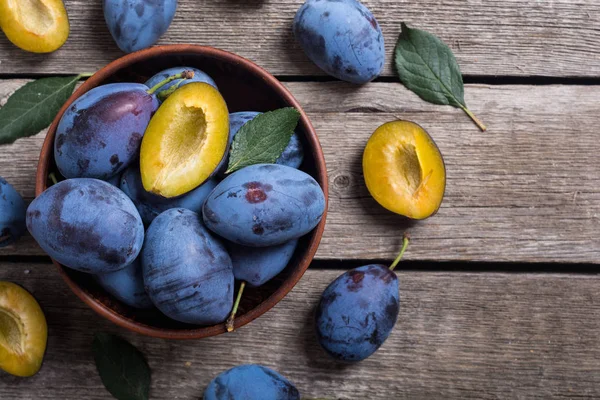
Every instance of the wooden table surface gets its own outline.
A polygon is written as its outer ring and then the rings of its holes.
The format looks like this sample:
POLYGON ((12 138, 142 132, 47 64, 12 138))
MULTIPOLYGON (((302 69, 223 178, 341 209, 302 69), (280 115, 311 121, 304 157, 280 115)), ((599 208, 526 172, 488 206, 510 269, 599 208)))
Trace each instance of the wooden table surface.
MULTIPOLYGON (((304 396, 333 399, 600 398, 600 278, 597 273, 600 256, 600 4, 594 0, 365 0, 379 21, 385 34, 388 63, 381 78, 361 88, 324 77, 296 45, 291 34, 291 22, 302 0, 180 0, 177 16, 160 44, 191 43, 220 47, 253 60, 283 80, 308 113, 320 137, 328 167, 331 188, 328 224, 316 260, 298 286, 269 313, 233 334, 199 341, 179 342, 152 339, 131 334, 102 319, 72 294, 30 236, 0 251, 0 279, 20 283, 38 297, 49 321, 49 344, 43 368, 34 378, 20 379, 0 373, 0 399, 110 399, 95 370, 90 342, 95 331, 120 333, 146 353, 153 372, 151 399, 199 399, 208 382, 219 372, 241 363, 260 363, 276 369, 294 381, 304 396), (339 365, 326 357, 313 338, 312 311, 321 292, 342 270, 376 260, 390 260, 398 250, 404 230, 414 239, 399 272, 402 299, 399 321, 389 340, 373 357, 357 365, 339 365), (448 184, 445 201, 438 215, 426 221, 409 224, 382 209, 370 198, 363 182, 360 159, 366 140, 378 125, 397 118, 410 119, 424 126, 436 140, 447 163, 448 184), (467 104, 490 128, 482 134, 459 109, 429 105, 407 90, 395 79, 390 60, 401 22, 436 33, 452 47, 465 75, 467 104)), ((121 55, 105 28, 100 1, 65 0, 73 29, 67 45, 52 55, 40 56, 21 52, 0 36, 0 107, 13 91, 34 77, 95 71, 121 55)), ((45 132, 0 148, 0 173, 30 201, 34 193, 34 175, 45 132)))

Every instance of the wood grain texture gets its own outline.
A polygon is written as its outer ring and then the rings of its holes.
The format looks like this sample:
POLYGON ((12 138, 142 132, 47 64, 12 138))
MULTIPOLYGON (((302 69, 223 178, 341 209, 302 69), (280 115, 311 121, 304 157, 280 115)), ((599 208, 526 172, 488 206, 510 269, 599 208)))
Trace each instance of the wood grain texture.
MULTIPOLYGON (((460 110, 426 104, 396 83, 376 83, 359 88, 340 82, 324 83, 289 83, 289 87, 308 113, 320 137, 327 163, 330 181, 330 206, 327 226, 317 257, 321 259, 392 259, 399 249, 402 233, 407 230, 414 240, 406 259, 418 260, 599 263, 600 243, 596 238, 600 221, 600 157, 600 145, 596 132, 600 122, 596 105, 600 103, 600 86, 501 86, 467 85, 466 98, 471 107, 489 126, 489 132, 481 133, 460 110), (387 212, 370 197, 363 182, 361 160, 363 148, 370 135, 380 124, 398 118, 413 120, 428 130, 439 146, 446 161, 448 181, 445 200, 438 214, 426 221, 412 222, 387 212)), ((44 133, 2 148, 0 155, 0 173, 28 198, 33 197, 35 168, 44 133)), ((28 236, 17 245, 0 250, 0 255, 43 254, 28 236)), ((25 82, 9 80, 0 82, 0 99, 25 82)))
POLYGON ((370 359, 355 365, 340 365, 327 357, 314 340, 312 311, 322 291, 341 271, 309 270, 297 287, 269 313, 233 334, 197 341, 181 342, 144 338, 118 329, 92 312, 70 292, 49 264, 0 264, 0 280, 10 280, 21 284, 34 293, 44 309, 49 323, 49 345, 43 368, 37 376, 24 380, 0 373, 0 398, 25 400, 110 399, 110 395, 103 389, 93 363, 91 344, 94 331, 111 331, 125 336, 145 354, 153 371, 152 399, 199 399, 209 381, 221 371, 242 363, 260 363, 280 371, 296 384, 306 398, 324 397, 330 399, 497 399, 598 398, 600 394, 600 339, 597 333, 600 328, 600 307, 597 294, 599 276, 511 274, 438 273, 413 271, 399 271, 401 286, 401 311, 396 328, 384 346, 370 359))
MULTIPOLYGON (((569 76, 600 77, 600 4, 595 0, 555 0, 549 1, 527 0, 433 0, 411 1, 365 0, 381 25, 386 40, 387 62, 383 75, 392 76, 392 51, 400 30, 400 21, 437 34, 453 48, 465 75, 569 76)), ((322 74, 307 58, 295 42, 291 32, 292 20, 303 0, 276 0, 254 1, 228 0, 180 0, 175 20, 159 44, 191 43, 214 46, 233 52, 250 59, 277 75, 318 75, 322 74)), ((105 25, 100 1, 65 0, 71 24, 71 36, 64 47, 52 55, 35 55, 24 52, 11 45, 5 37, 0 35, 0 74, 67 73, 93 72, 123 54, 115 45, 105 25)))

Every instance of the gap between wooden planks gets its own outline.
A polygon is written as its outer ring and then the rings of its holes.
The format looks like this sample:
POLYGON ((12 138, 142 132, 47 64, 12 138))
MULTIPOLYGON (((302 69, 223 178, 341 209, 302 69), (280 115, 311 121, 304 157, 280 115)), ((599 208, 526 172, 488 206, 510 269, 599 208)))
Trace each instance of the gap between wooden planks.
MULTIPOLYGON (((397 83, 374 83, 360 88, 340 82, 286 84, 308 112, 319 135, 325 153, 331 185, 329 216, 317 259, 392 259, 399 249, 402 233, 407 230, 414 240, 406 256, 408 260, 599 263, 600 245, 597 236, 600 219, 600 164, 597 128, 600 123, 597 106, 600 102, 600 86, 502 86, 466 85, 466 102, 490 128, 486 133, 480 132, 460 110, 426 104, 397 83), (427 129, 439 145, 446 161, 448 180, 446 195, 441 211, 429 220, 411 223, 384 210, 368 194, 362 177, 361 156, 366 140, 378 125, 397 118, 413 120, 427 129)), ((0 173, 29 199, 33 196, 36 165, 44 134, 0 148, 0 173)), ((42 253, 29 236, 16 245, 0 250, 0 255, 38 255, 42 253)), ((15 80, 0 81, 0 101, 26 82, 15 80)))
POLYGON ((181 342, 152 339, 126 332, 98 316, 70 292, 50 264, 2 263, 0 267, 0 280, 10 280, 23 285, 34 294, 44 308, 49 324, 49 343, 44 365, 39 374, 25 381, 0 373, 0 399, 38 400, 81 399, 99 400, 112 398, 103 388, 95 369, 91 352, 93 332, 108 331, 125 336, 146 355, 153 371, 152 399, 199 399, 209 381, 221 371, 242 363, 260 363, 278 370, 296 384, 305 398, 390 400, 395 399, 493 399, 598 398, 600 394, 600 336, 600 306, 596 295, 600 277, 594 275, 438 273, 400 271, 401 305, 397 326, 384 346, 370 359, 355 365, 340 365, 326 357, 314 339, 312 320, 314 307, 322 291, 341 271, 310 270, 291 293, 272 310, 251 324, 232 334, 198 341, 181 342))
MULTIPOLYGON (((431 0, 409 1, 365 0, 381 25, 386 40, 387 60, 383 76, 393 75, 392 66, 393 49, 403 20, 413 27, 427 30, 439 36, 452 47, 465 74, 487 76, 503 75, 529 76, 533 75, 567 77, 579 76, 600 77, 600 4, 595 0, 554 0, 550 1, 528 0, 431 0)), ((277 75, 309 75, 324 74, 308 60, 292 36, 292 21, 303 0, 276 0, 254 1, 228 0, 179 0, 178 10, 170 29, 158 44, 192 43, 222 48, 250 59, 277 75)), ((106 27, 100 1, 65 0, 71 24, 71 35, 65 46, 52 55, 33 55, 15 48, 4 36, 0 34, 0 74, 67 73, 92 72, 124 54, 116 46, 106 27)))

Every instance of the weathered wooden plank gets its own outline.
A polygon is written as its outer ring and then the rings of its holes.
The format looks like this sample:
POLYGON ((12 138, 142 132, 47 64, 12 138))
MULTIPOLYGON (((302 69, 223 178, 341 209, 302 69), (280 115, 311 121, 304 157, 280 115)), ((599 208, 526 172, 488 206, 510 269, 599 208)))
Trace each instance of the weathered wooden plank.
POLYGON ((418 259, 450 260, 599 262, 600 248, 594 242, 600 208, 598 148, 595 105, 600 99, 600 91, 591 87, 566 87, 470 86, 467 90, 467 101, 491 128, 483 134, 458 110, 425 104, 397 84, 370 85, 357 91, 338 89, 344 85, 331 85, 337 89, 331 94, 319 84, 294 86, 294 92, 309 111, 322 140, 331 182, 331 212, 320 255, 363 258, 392 257, 399 245, 401 230, 408 229, 416 240, 411 254, 418 259), (361 157, 363 148, 371 132, 382 123, 397 118, 413 120, 423 125, 437 142, 446 161, 448 180, 445 202, 438 215, 425 222, 410 223, 385 211, 370 198, 362 179, 361 157), (383 111, 378 113, 347 112, 341 116, 333 111, 362 110, 366 108, 383 111))
MULTIPOLYGON (((365 0, 381 24, 385 36, 388 59, 384 75, 392 75, 392 52, 402 21, 433 32, 450 44, 456 53, 464 73, 473 75, 566 76, 600 76, 600 36, 598 28, 600 20, 600 6, 596 0, 556 0, 552 1, 520 0, 491 1, 487 0, 426 0, 415 2, 380 0, 365 0)), ((178 12, 172 25, 159 44, 191 43, 214 46, 237 53, 254 61, 277 75, 313 75, 322 74, 305 56, 295 42, 291 30, 292 19, 303 0, 271 0, 256 2, 209 0, 200 2, 193 0, 180 0, 178 12)), ((59 51, 49 56, 28 54, 14 47, 2 36, 0 40, 0 73, 74 73, 94 71, 122 55, 112 40, 105 25, 100 2, 77 0, 65 0, 71 23, 71 35, 66 45, 59 51)))
POLYGON ((600 396, 600 339, 597 333, 600 328, 600 306, 597 296, 599 276, 512 274, 444 273, 405 271, 399 273, 401 285, 401 311, 396 329, 381 349, 371 358, 357 365, 339 365, 324 354, 313 337, 312 311, 323 289, 340 271, 309 270, 297 287, 269 313, 233 334, 199 341, 179 342, 151 339, 127 333, 97 316, 72 294, 49 264, 0 264, 0 280, 11 280, 23 285, 34 293, 45 310, 50 329, 49 346, 43 368, 37 376, 24 380, 0 374, 0 398, 28 400, 89 399, 110 399, 101 384, 92 361, 91 342, 94 331, 111 331, 124 335, 145 353, 153 371, 152 399, 198 399, 209 381, 220 371, 242 363, 260 363, 279 370, 295 382, 306 398, 322 397, 332 399, 491 399, 596 398, 600 396))
MULTIPOLYGON (((600 100, 600 88, 583 86, 500 86, 468 85, 467 100, 473 109, 489 126, 489 132, 481 133, 460 110, 426 104, 396 83, 376 83, 358 89, 343 83, 289 83, 289 87, 307 110, 320 136, 328 165, 331 187, 328 223, 318 255, 322 259, 350 259, 393 258, 403 232, 407 229, 415 239, 407 258, 415 260, 513 261, 536 262, 599 262, 600 244, 596 239, 600 213, 600 160, 597 156, 600 146, 595 133, 600 122, 596 106, 600 100), (363 182, 361 163, 362 150, 370 134, 378 125, 396 118, 410 119, 422 124, 434 137, 445 157, 448 179, 445 201, 439 213, 427 221, 409 222, 384 210, 371 199, 363 182)), ((0 174, 12 182, 27 197, 33 197, 36 162, 43 138, 43 134, 4 147, 0 153, 0 174)), ((0 250, 0 254, 42 254, 29 237, 18 245, 0 250)), ((0 99, 25 81, 10 81, 0 84, 0 99)))
MULTIPOLYGON (((600 122, 597 109, 600 99, 600 88, 583 86, 500 86, 468 85, 467 100, 473 109, 490 127, 488 133, 481 133, 460 110, 426 104, 396 83, 378 83, 356 88, 344 83, 289 83, 289 87, 307 110, 320 136, 328 165, 331 186, 330 209, 326 231, 317 257, 323 259, 349 259, 392 258, 397 250, 403 230, 408 230, 415 239, 407 258, 415 260, 515 261, 538 262, 599 262, 600 244, 596 239, 600 213, 600 160, 597 156, 600 148, 596 133, 600 122), (384 210, 371 199, 363 182, 361 163, 362 150, 371 132, 380 124, 396 118, 410 119, 422 124, 433 136, 444 154, 447 166, 448 184, 445 201, 439 213, 427 221, 411 223, 384 210)), ((33 197, 36 162, 43 138, 41 134, 2 148, 0 152, 0 172, 28 198, 33 197)), ((26 238, 18 245, 0 250, 1 255, 42 254, 31 238, 26 238)), ((0 82, 0 100, 25 81, 10 80, 0 82)))

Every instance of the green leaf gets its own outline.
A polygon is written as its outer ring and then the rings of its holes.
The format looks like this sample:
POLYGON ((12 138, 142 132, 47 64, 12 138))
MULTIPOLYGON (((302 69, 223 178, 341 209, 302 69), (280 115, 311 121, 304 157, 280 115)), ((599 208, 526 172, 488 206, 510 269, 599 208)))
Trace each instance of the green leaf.
POLYGON ((9 144, 18 139, 36 134, 50 125, 57 113, 73 92, 76 84, 82 75, 77 76, 44 78, 28 83, 16 91, 8 100, 4 107, 0 108, 0 144, 9 144))
POLYGON ((107 390, 118 400, 148 400, 149 396, 151 377, 151 371, 143 355, 135 347, 125 340, 117 336, 105 333, 96 333, 93 342, 93 350, 95 362, 101 379, 107 390))
POLYGON ((289 107, 261 114, 242 126, 236 135, 232 144, 228 168, 227 173, 231 173, 242 168, 255 164, 268 163, 274 163, 281 155, 289 143, 294 130, 296 127, 300 118, 300 113, 294 108, 289 107))
POLYGON ((464 98, 464 86, 460 68, 452 51, 443 41, 434 35, 425 31, 410 28, 402 22, 402 31, 395 48, 395 63, 401 82, 409 89, 426 101, 436 104, 447 105, 460 108, 469 115, 482 131, 487 130, 484 124, 475 117, 467 107, 464 98))

